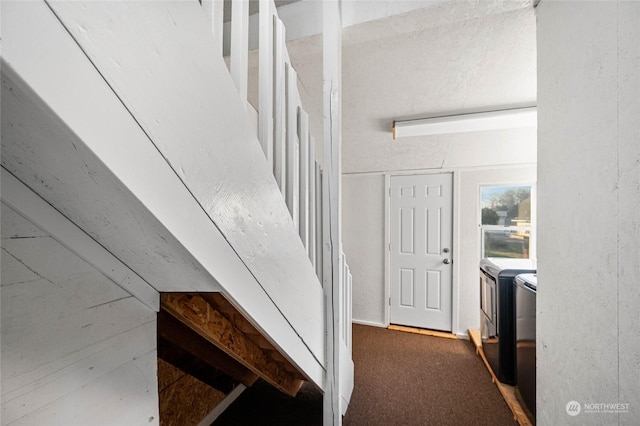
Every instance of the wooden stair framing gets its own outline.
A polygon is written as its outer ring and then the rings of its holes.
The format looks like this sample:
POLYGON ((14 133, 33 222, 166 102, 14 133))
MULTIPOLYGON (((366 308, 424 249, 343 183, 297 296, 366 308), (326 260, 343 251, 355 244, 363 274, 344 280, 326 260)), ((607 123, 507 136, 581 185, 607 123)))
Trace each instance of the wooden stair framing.
POLYGON ((251 386, 258 376, 289 396, 295 396, 305 380, 304 376, 228 301, 219 293, 161 293, 161 311, 159 315, 159 332, 160 336, 183 348, 229 375, 245 385, 251 386))
POLYGON ((165 311, 161 310, 158 314, 158 357, 215 388, 225 393, 231 391, 235 383, 241 383, 247 386, 253 385, 258 378, 256 374, 232 358, 165 311), (229 378, 229 384, 225 380, 225 376, 229 378), (215 374, 216 370, 222 374, 215 374))

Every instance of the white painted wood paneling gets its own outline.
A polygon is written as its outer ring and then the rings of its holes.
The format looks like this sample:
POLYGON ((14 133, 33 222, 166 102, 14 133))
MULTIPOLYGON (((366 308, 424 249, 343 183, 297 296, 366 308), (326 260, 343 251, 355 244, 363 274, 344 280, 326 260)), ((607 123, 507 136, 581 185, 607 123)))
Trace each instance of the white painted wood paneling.
POLYGON ((274 71, 274 98, 275 103, 274 110, 274 167, 273 172, 283 196, 286 194, 286 112, 285 83, 285 67, 284 56, 285 44, 284 40, 285 34, 285 29, 281 21, 276 19, 274 31, 274 55, 273 59, 274 71))
POLYGON ((42 199, 2 167, 2 200, 16 210, 26 215, 42 229, 47 231, 54 238, 81 258, 111 279, 126 291, 136 297, 151 309, 157 312, 159 308, 159 293, 130 269, 42 199))
POLYGON ((297 75, 290 63, 285 62, 285 74, 286 136, 286 154, 285 159, 286 167, 286 186, 285 197, 288 208, 294 223, 297 227, 298 219, 298 182, 297 165, 299 160, 298 149, 298 111, 299 103, 297 93, 297 75))
POLYGON ((146 372, 151 371, 155 373, 157 366, 157 357, 155 351, 144 354, 129 354, 132 361, 121 366, 108 374, 98 377, 87 386, 74 389, 71 393, 49 405, 44 406, 30 414, 28 419, 21 419, 15 422, 15 426, 30 426, 36 424, 58 425, 62 426, 73 425, 94 425, 98 426, 125 425, 153 425, 158 424, 159 416, 155 407, 153 412, 150 407, 152 400, 157 406, 157 391, 150 389, 150 385, 158 387, 154 376, 151 380, 146 376, 146 372), (118 404, 122 405, 119 410, 118 404))
POLYGON ((210 51, 213 39, 197 2, 52 4, 58 14, 75 23, 67 25, 103 73, 99 74, 44 3, 11 3, 3 13, 3 73, 12 77, 13 91, 26 91, 28 101, 38 105, 29 112, 64 122, 62 128, 49 127, 54 137, 43 140, 43 134, 36 132, 7 147, 3 136, 3 164, 77 224, 95 238, 107 239, 110 251, 129 256, 126 265, 144 271, 148 258, 139 265, 132 259, 146 251, 132 251, 120 239, 130 239, 134 248, 149 238, 167 238, 169 246, 185 247, 193 262, 170 262, 175 257, 158 255, 171 268, 168 273, 196 273, 197 280, 157 276, 148 282, 165 282, 167 290, 214 290, 217 282, 225 282, 224 291, 315 383, 322 384, 324 357, 322 292, 255 138, 247 128, 244 112, 222 59, 210 51), (129 218, 115 223, 107 234, 91 216, 111 199, 91 189, 96 170, 102 175, 107 172, 101 183, 128 197, 117 205, 144 207, 134 212, 154 212, 139 222, 162 224, 161 235, 145 234, 135 227, 119 230, 118 223, 137 223, 129 218), (91 163, 83 168, 77 158, 76 149, 91 163), (105 81, 111 82, 122 99, 117 98, 105 81), (28 158, 33 158, 26 168, 17 165, 28 158), (190 75, 189 79, 176 79, 174 75, 190 75), (99 110, 85 107, 99 104, 99 110), (50 171, 41 177, 40 170, 50 171))
MULTIPOLYGON (((47 233, 37 226, 29 222, 25 224, 22 216, 11 209, 7 209, 0 214, 0 219, 2 234, 2 239, 17 238, 25 238, 48 237, 47 233)), ((4 187, 5 182, 4 178, 1 182, 2 188, 2 195, 5 195, 5 185, 4 187)))
POLYGON ((309 253, 309 151, 309 139, 308 116, 305 111, 299 108, 298 125, 299 155, 299 192, 298 190, 299 216, 298 224, 300 239, 309 253))
POLYGON ((317 199, 316 194, 316 172, 315 149, 315 142, 313 136, 309 135, 308 140, 309 144, 308 151, 309 157, 308 164, 308 236, 309 234, 308 247, 309 257, 315 269, 316 266, 316 249, 317 239, 316 222, 321 220, 316 214, 316 203, 317 199))
POLYGON ((324 213, 323 186, 323 174, 320 165, 316 162, 316 173, 315 180, 316 186, 315 190, 316 198, 316 224, 315 228, 316 236, 316 274, 317 274, 324 286, 323 271, 324 266, 323 263, 324 248, 323 231, 324 221, 323 217, 324 213))
POLYGON ((273 13, 273 4, 272 0, 260 0, 259 7, 260 19, 259 26, 260 42, 259 53, 259 137, 265 156, 270 167, 273 169, 274 155, 273 147, 274 131, 273 127, 274 125, 273 113, 274 107, 274 70, 273 66, 274 48, 274 33, 275 19, 273 13))
POLYGON ((0 367, 2 380, 2 424, 21 425, 46 424, 57 425, 82 424, 158 424, 156 364, 156 321, 154 312, 48 235, 34 231, 34 225, 2 203, 1 304, 1 324, 2 342, 0 367))
MULTIPOLYGON (((19 78, 11 75, 11 65, 3 66, 2 97, 2 166, 33 190, 62 214, 67 217, 100 245, 108 248, 111 253, 159 291, 170 291, 178 282, 183 288, 215 290, 219 288, 215 281, 173 235, 128 192, 122 188, 119 180, 78 136, 56 120, 52 112, 38 104, 36 95, 20 88, 19 78)), ((121 140, 124 145, 119 152, 112 153, 115 160, 122 158, 121 152, 128 152, 132 161, 137 150, 132 143, 125 143, 132 140, 131 133, 136 134, 135 123, 120 127, 111 127, 86 105, 77 121, 88 128, 89 116, 93 115, 100 124, 91 130, 102 135, 96 142, 103 151, 111 150, 113 139, 121 140)), ((140 163, 132 164, 131 175, 145 183, 151 194, 158 195, 158 183, 150 179, 154 171, 153 167, 163 167, 163 161, 153 147, 138 154, 144 159, 145 173, 141 173, 140 163)), ((9 37, 3 59, 10 58, 15 39, 9 37)), ((59 102, 66 103, 75 99, 68 91, 61 90, 59 102)), ((81 68, 74 68, 76 79, 71 85, 80 83, 81 68)), ((58 66, 61 73, 70 74, 70 64, 58 66)), ((3 10, 3 16, 12 14, 8 3, 3 10)), ((57 57, 41 57, 43 62, 47 59, 57 62, 57 57)), ((48 84, 53 81, 46 77, 41 83, 48 84)), ((113 111, 103 107, 105 116, 113 111)), ((53 216, 44 215, 47 219, 54 220, 53 216)), ((122 108, 114 102, 113 108, 122 108)), ((2 32, 10 33, 10 28, 2 32)), ((39 3, 30 3, 35 7, 39 3)))
POLYGON ((244 106, 246 107, 248 79, 248 36, 249 30, 248 26, 249 0, 232 0, 231 4, 232 6, 231 53, 231 75, 244 106))

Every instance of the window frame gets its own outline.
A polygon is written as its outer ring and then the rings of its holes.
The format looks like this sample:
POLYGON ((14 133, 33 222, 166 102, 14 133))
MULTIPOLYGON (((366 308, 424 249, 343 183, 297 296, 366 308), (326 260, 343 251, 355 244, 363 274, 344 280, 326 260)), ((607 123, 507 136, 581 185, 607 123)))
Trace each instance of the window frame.
POLYGON ((477 221, 479 232, 479 248, 480 258, 485 258, 485 231, 510 231, 514 232, 521 231, 529 231, 529 246, 528 259, 536 259, 537 255, 537 240, 536 236, 537 222, 537 214, 536 216, 537 207, 536 198, 537 200, 536 186, 534 182, 507 182, 501 183, 480 184, 478 188, 478 210, 477 221), (498 187, 530 187, 530 214, 531 218, 529 226, 520 226, 486 225, 482 224, 483 192, 484 188, 495 188, 498 187))

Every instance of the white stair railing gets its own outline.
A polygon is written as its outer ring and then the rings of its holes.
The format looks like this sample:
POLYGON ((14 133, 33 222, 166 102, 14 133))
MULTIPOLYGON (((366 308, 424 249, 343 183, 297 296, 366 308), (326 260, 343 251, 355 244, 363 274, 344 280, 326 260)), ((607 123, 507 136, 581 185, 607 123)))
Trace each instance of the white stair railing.
MULTIPOLYGON (((273 0, 259 0, 258 32, 259 36, 258 117, 258 137, 266 159, 280 188, 294 223, 298 227, 299 236, 322 283, 322 224, 323 216, 322 183, 322 169, 316 158, 315 140, 310 132, 309 117, 302 105, 298 88, 298 80, 286 47, 285 26, 279 17, 273 0)), ((221 52, 223 45, 230 45, 230 72, 243 102, 247 103, 248 47, 248 0, 232 0, 232 9, 230 43, 223 43, 223 0, 202 0, 202 4, 221 52)), ((348 388, 346 394, 350 395, 353 384, 353 365, 351 361, 352 345, 351 325, 352 321, 352 277, 344 253, 341 251, 339 270, 341 300, 339 312, 340 318, 341 364, 352 373, 343 375, 346 380, 339 385, 348 388)), ((341 402, 346 410, 347 400, 341 402)))
MULTIPOLYGON (((318 244, 321 234, 322 211, 321 194, 316 183, 322 170, 316 159, 315 140, 310 132, 308 115, 302 105, 298 87, 298 80, 286 47, 285 26, 279 17, 273 0, 259 0, 259 23, 258 137, 267 161, 270 166, 310 260, 318 272, 318 244)), ((248 73, 249 0, 231 0, 232 7, 230 40, 223 40, 223 0, 202 0, 202 4, 221 52, 223 44, 230 46, 230 72, 239 94, 246 105, 247 101, 248 73)))

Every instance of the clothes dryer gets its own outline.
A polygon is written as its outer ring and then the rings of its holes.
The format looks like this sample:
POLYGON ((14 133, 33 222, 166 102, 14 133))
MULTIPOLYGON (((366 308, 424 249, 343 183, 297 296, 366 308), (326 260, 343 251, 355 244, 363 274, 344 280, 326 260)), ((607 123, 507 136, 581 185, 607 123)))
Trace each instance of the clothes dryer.
POLYGON ((483 258, 480 263, 480 293, 481 311, 480 316, 482 345, 483 351, 494 373, 500 382, 511 385, 516 385, 515 359, 516 355, 515 337, 514 294, 514 278, 521 273, 536 273, 535 261, 528 259, 494 258, 483 258))
POLYGON ((515 330, 516 336, 516 379, 519 396, 534 417, 536 412, 536 308, 537 276, 533 274, 521 274, 515 277, 515 308, 516 326, 515 330))

